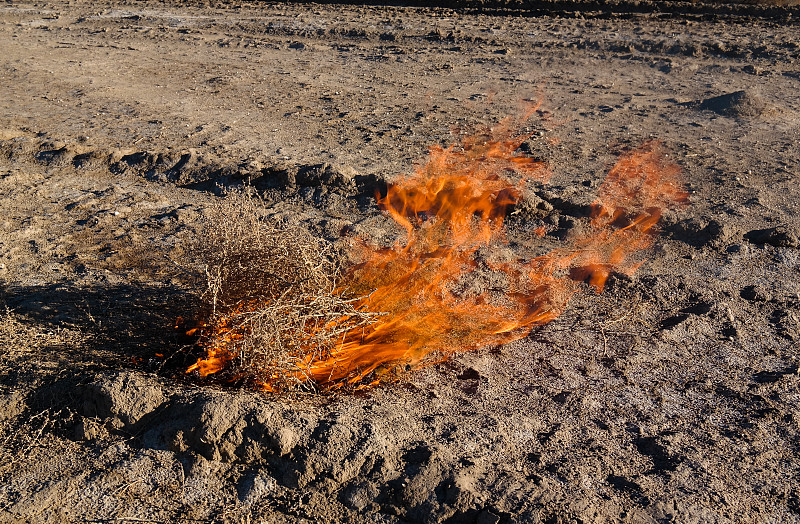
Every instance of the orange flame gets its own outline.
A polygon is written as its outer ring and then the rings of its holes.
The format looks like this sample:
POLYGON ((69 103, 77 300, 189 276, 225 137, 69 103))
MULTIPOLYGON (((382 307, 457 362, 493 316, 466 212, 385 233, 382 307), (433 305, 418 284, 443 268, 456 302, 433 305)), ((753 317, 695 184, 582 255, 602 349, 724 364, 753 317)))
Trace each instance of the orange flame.
MULTIPOLYGON (((664 161, 658 142, 650 142, 619 159, 600 188, 585 232, 572 238, 570 245, 531 260, 492 260, 492 253, 505 242, 503 225, 508 208, 521 200, 524 183, 545 182, 550 175, 546 166, 517 150, 527 136, 512 136, 508 120, 486 134, 468 138, 459 146, 431 147, 429 161, 408 178, 390 187, 378 205, 406 230, 406 242, 387 249, 375 249, 362 242, 354 248, 354 258, 361 261, 346 274, 345 287, 368 294, 358 307, 387 313, 372 324, 349 331, 331 353, 319 361, 310 356, 299 358, 297 378, 311 379, 322 388, 338 388, 347 384, 362 387, 372 386, 397 367, 415 366, 434 351, 444 354, 511 342, 527 335, 533 328, 557 317, 584 280, 600 292, 612 271, 631 273, 642 263, 635 255, 652 244, 654 226, 665 208, 686 200, 677 166, 664 161), (496 283, 487 289, 469 290, 468 277, 479 273, 496 283)), ((218 335, 207 356, 188 370, 198 370, 203 376, 221 370, 233 357, 226 349, 225 337, 242 336, 237 332, 226 333, 225 319, 215 327, 218 335)), ((538 227, 533 233, 541 237, 546 231, 538 227)), ((273 390, 268 380, 263 389, 273 390)))

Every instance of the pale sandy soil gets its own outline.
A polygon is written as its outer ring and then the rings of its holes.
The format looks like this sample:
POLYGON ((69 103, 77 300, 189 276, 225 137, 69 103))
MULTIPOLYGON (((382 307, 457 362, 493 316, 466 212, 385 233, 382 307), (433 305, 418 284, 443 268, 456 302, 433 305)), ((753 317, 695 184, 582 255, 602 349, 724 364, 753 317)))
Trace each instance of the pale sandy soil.
POLYGON ((561 12, 558 16, 488 15, 477 11, 303 4, 44 1, 0 4, 0 296, 6 309, 0 325, 0 522, 795 522, 800 520, 800 377, 798 373, 800 338, 800 193, 800 35, 797 8, 683 16, 653 9, 650 13, 561 12), (530 225, 540 219, 555 227, 543 242, 554 247, 584 222, 599 183, 619 153, 652 138, 660 139, 687 181, 690 205, 664 216, 661 236, 634 277, 615 276, 603 295, 579 294, 562 317, 505 347, 476 350, 410 373, 399 382, 350 396, 279 398, 182 379, 182 369, 197 356, 170 326, 193 305, 191 291, 175 273, 184 240, 203 234, 199 224, 219 185, 253 184, 263 192, 272 215, 335 242, 344 228, 378 241, 393 232, 390 219, 375 210, 371 190, 412 170, 432 144, 450 144, 458 134, 518 113, 525 99, 543 100, 523 147, 551 165, 553 181, 535 191, 545 210, 509 221, 513 249, 537 249, 530 225), (355 183, 322 182, 295 176, 325 162, 355 183))

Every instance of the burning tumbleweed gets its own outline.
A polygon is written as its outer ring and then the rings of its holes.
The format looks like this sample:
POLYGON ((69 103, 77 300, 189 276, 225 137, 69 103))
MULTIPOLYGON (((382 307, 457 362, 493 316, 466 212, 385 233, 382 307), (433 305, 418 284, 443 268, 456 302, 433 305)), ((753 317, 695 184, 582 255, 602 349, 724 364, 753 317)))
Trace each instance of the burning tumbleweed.
POLYGON ((550 174, 546 165, 519 150, 528 135, 513 134, 511 120, 447 148, 431 147, 428 161, 377 199, 379 207, 407 232, 403 241, 389 248, 378 248, 365 241, 355 242, 345 257, 306 232, 274 228, 264 223, 255 198, 241 192, 221 203, 210 223, 210 240, 198 252, 206 265, 208 314, 195 331, 207 353, 188 369, 205 377, 223 370, 248 377, 264 390, 273 391, 293 385, 313 389, 362 388, 396 376, 397 370, 420 365, 433 351, 440 355, 509 342, 526 336, 533 328, 557 317, 584 281, 600 292, 611 272, 633 273, 642 262, 640 253, 651 245, 655 226, 664 210, 686 200, 677 166, 665 161, 657 142, 649 142, 621 157, 601 185, 583 233, 573 236, 566 245, 531 260, 486 256, 505 242, 504 221, 511 208, 520 202, 525 184, 546 182, 550 174), (462 280, 476 271, 492 273, 502 284, 502 291, 463 292, 462 280))

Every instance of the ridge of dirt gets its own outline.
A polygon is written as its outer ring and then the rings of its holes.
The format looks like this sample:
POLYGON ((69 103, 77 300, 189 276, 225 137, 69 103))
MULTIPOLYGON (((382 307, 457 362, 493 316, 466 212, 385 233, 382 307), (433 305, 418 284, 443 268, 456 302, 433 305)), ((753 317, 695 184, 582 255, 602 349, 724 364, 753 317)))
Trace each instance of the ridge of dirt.
MULTIPOLYGON (((417 0, 375 1, 321 0, 296 0, 291 3, 311 5, 366 5, 378 7, 441 9, 457 10, 467 14, 484 14, 496 16, 533 16, 588 17, 601 18, 640 13, 659 14, 684 18, 694 16, 708 21, 726 17, 741 18, 754 17, 792 24, 798 15, 798 0, 730 0, 726 1, 702 0, 695 1, 673 0, 647 0, 643 1, 627 0, 438 0, 431 2, 417 0)), ((242 2, 220 1, 214 5, 221 8, 238 5, 257 6, 258 2, 242 2)), ((207 6, 211 3, 198 0, 189 5, 207 6)))

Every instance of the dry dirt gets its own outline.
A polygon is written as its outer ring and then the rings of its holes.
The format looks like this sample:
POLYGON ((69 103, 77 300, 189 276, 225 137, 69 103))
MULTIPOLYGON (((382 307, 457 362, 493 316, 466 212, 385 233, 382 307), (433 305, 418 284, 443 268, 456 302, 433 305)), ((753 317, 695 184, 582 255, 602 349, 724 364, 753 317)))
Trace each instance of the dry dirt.
POLYGON ((47 522, 796 522, 800 521, 800 240, 800 148, 800 13, 797 9, 638 3, 596 13, 589 4, 561 2, 550 16, 544 4, 529 12, 302 4, 71 1, 45 0, 0 4, 0 296, 5 307, 0 322, 0 522, 47 522), (473 351, 408 374, 400 381, 354 395, 281 398, 184 379, 182 371, 198 355, 171 326, 192 308, 193 296, 177 268, 191 264, 180 246, 202 233, 201 219, 221 186, 251 183, 263 193, 275 221, 299 225, 335 243, 343 231, 388 243, 397 231, 374 206, 374 190, 412 169, 432 144, 449 144, 462 133, 518 113, 524 99, 544 102, 528 126, 533 135, 522 147, 551 164, 554 175, 509 222, 511 246, 523 251, 558 244, 584 222, 598 184, 621 151, 656 137, 684 171, 691 204, 663 219, 661 235, 646 264, 632 277, 615 276, 603 294, 581 293, 562 317, 509 346, 473 351), (541 242, 530 234, 532 225, 542 221, 554 227, 541 242))

